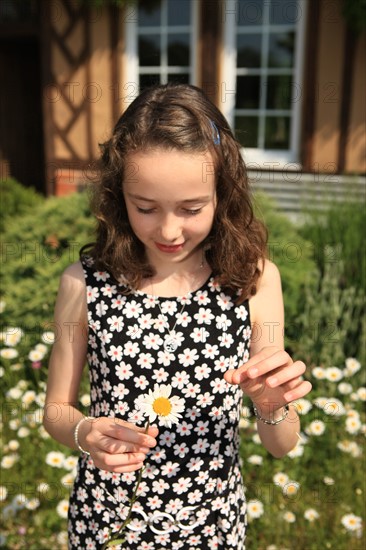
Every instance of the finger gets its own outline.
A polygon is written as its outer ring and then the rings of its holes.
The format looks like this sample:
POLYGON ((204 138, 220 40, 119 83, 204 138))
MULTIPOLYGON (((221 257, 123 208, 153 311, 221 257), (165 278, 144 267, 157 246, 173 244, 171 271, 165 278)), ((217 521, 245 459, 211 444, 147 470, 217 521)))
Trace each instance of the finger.
POLYGON ((97 445, 97 449, 100 451, 106 452, 110 454, 134 453, 138 452, 147 454, 150 450, 150 447, 145 446, 141 446, 127 441, 122 441, 118 439, 107 437, 101 439, 99 445, 97 445))
POLYGON ((306 369, 306 365, 301 361, 297 361, 288 367, 280 370, 277 370, 275 374, 267 378, 266 383, 269 387, 274 388, 286 383, 290 382, 292 380, 297 378, 303 374, 306 369))
POLYGON ((102 469, 113 470, 114 472, 114 468, 118 468, 143 463, 147 456, 143 453, 133 453, 111 454, 100 452, 99 454, 97 451, 94 461, 99 468, 98 464, 102 464, 102 469))
POLYGON ((105 431, 103 428, 103 433, 108 436, 112 438, 120 440, 126 442, 135 444, 139 446, 154 447, 157 443, 156 439, 147 433, 145 433, 145 428, 140 428, 132 424, 126 423, 115 422, 113 418, 113 421, 107 425, 105 431))
POLYGON ((308 381, 302 381, 297 387, 292 389, 284 394, 284 399, 289 403, 292 401, 296 401, 296 400, 301 398, 308 394, 311 390, 312 388, 312 384, 308 381))
POLYGON ((112 471, 116 473, 125 473, 137 471, 141 469, 144 465, 142 462, 141 463, 137 463, 133 465, 130 465, 121 467, 113 468, 113 470, 112 471))
POLYGON ((279 368, 284 366, 292 364, 292 360, 288 353, 284 350, 280 350, 262 360, 257 362, 246 371, 246 375, 250 378, 255 378, 266 374, 271 371, 279 368))

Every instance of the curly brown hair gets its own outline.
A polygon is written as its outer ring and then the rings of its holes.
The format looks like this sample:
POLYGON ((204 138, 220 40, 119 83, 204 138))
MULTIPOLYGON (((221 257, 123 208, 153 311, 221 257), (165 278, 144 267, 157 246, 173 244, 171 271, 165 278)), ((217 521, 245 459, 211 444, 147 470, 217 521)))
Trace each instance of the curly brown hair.
POLYGON ((240 150, 240 145, 234 137, 224 116, 199 88, 191 85, 170 83, 146 89, 132 102, 117 122, 110 140, 100 146, 102 151, 100 169, 93 189, 92 208, 97 220, 97 237, 89 253, 94 259, 97 269, 106 270, 117 280, 122 277, 132 289, 138 289, 143 278, 151 277, 154 273, 146 258, 144 247, 132 231, 128 217, 122 189, 124 179, 133 166, 128 165, 127 156, 133 152, 150 150, 159 148, 194 153, 210 153, 213 160, 217 184, 217 205, 212 228, 208 237, 202 245, 206 253, 206 258, 218 283, 235 292, 240 291, 239 303, 255 293, 257 282, 266 252, 267 232, 262 223, 256 219, 253 213, 246 169, 240 150))

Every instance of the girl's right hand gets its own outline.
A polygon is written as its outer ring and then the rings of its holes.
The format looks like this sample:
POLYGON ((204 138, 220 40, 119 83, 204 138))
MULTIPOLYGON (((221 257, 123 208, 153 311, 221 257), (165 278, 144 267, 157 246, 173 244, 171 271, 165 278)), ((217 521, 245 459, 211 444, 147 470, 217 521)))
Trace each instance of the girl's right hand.
POLYGON ((157 443, 156 438, 158 434, 158 428, 154 426, 150 426, 147 432, 145 428, 136 426, 135 424, 123 421, 119 419, 108 417, 100 417, 93 419, 86 419, 80 426, 78 435, 80 444, 82 448, 89 452, 92 459, 96 467, 105 470, 118 473, 132 472, 138 470, 142 467, 147 454, 157 443))

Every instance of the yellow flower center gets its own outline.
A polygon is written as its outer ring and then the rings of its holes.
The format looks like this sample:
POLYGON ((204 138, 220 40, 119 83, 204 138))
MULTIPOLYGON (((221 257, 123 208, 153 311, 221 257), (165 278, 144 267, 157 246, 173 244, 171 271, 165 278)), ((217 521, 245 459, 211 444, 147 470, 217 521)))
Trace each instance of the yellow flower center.
POLYGON ((156 398, 153 404, 153 409, 156 414, 160 416, 165 416, 169 415, 172 409, 172 406, 168 398, 164 397, 160 397, 156 398))

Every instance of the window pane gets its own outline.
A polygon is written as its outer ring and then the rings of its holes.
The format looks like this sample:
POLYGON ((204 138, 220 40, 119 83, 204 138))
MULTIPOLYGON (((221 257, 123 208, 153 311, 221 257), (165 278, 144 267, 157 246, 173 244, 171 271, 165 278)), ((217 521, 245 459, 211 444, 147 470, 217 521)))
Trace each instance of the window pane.
POLYGON ((160 84, 160 75, 158 74, 150 74, 146 75, 140 75, 139 80, 139 90, 140 92, 144 89, 154 85, 160 84))
POLYGON ((291 107, 292 78, 288 75, 284 75, 274 76, 270 75, 272 76, 268 76, 267 85, 267 100, 266 104, 268 109, 290 109, 291 107))
POLYGON ((238 0, 240 1, 235 3, 235 15, 237 23, 241 26, 252 25, 261 25, 263 20, 263 0, 238 0))
POLYGON ((237 79, 236 102, 236 108, 257 109, 259 108, 260 88, 260 76, 238 76, 237 79))
POLYGON ((150 3, 144 2, 140 0, 138 10, 138 24, 140 27, 153 26, 159 26, 161 22, 161 5, 157 2, 150 3))
POLYGON ((174 82, 184 84, 189 84, 189 75, 187 74, 168 74, 168 82, 174 82))
POLYGON ((168 34, 168 66, 189 66, 189 34, 168 34))
POLYGON ((258 144, 258 117, 253 117, 235 116, 235 134, 242 146, 246 147, 257 148, 258 144))
POLYGON ((168 0, 168 25, 190 25, 190 13, 191 5, 190 0, 168 0))
POLYGON ((237 67, 260 67, 261 63, 261 34, 251 34, 243 35, 241 34, 237 36, 237 67))
POLYGON ((290 68, 293 66, 294 42, 294 33, 291 32, 287 33, 271 33, 269 39, 269 49, 268 66, 273 67, 290 68))
POLYGON ((300 6, 298 4, 297 0, 288 0, 285 2, 279 2, 275 0, 271 2, 270 9, 270 24, 278 24, 295 25, 299 18, 302 14, 300 6))
POLYGON ((139 66, 160 66, 160 35, 150 35, 148 36, 144 35, 139 37, 138 45, 139 57, 139 66))
POLYGON ((265 149, 275 149, 290 150, 290 117, 281 117, 267 117, 265 127, 265 149))

